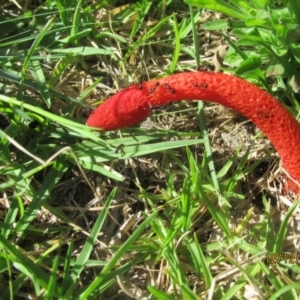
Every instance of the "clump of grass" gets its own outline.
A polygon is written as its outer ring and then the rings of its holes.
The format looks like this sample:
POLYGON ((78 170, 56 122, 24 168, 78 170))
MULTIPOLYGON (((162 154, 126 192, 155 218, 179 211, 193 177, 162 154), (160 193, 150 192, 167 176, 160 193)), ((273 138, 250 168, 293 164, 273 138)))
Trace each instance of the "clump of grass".
POLYGON ((277 297, 296 298, 299 288, 299 272, 296 239, 289 226, 298 203, 290 204, 290 199, 282 195, 276 198, 290 207, 280 221, 280 210, 269 204, 280 191, 274 179, 278 164, 276 157, 259 133, 246 130, 251 148, 243 147, 237 150, 216 142, 215 123, 221 134, 241 127, 240 119, 217 115, 218 108, 211 104, 206 110, 206 125, 202 107, 181 103, 155 111, 154 116, 140 127, 111 133, 95 133, 84 124, 90 109, 123 86, 143 80, 183 70, 193 70, 201 63, 212 69, 219 47, 228 45, 222 68, 259 84, 277 95, 296 116, 298 109, 297 103, 299 10, 296 4, 286 0, 283 7, 274 1, 253 2, 220 2, 202 1, 202 8, 189 7, 186 3, 195 4, 199 1, 127 1, 103 1, 99 3, 47 1, 42 6, 25 6, 26 2, 5 2, 0 11, 0 91, 0 133, 1 137, 0 170, 0 290, 4 299, 37 297, 51 299, 90 299, 111 296, 130 299, 154 298, 158 299, 247 298, 254 296, 273 299, 277 297), (252 196, 255 192, 258 206, 252 207, 252 196), (208 9, 216 9, 221 15, 208 9))

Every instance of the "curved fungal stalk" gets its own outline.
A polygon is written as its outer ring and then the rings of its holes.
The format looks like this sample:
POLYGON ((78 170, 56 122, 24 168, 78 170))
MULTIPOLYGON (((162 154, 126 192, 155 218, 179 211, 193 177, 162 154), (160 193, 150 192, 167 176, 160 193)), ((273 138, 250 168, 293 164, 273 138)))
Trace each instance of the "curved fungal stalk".
MULTIPOLYGON (((278 102, 269 94, 256 86, 242 79, 221 73, 199 72, 187 72, 172 75, 164 78, 148 81, 141 84, 133 85, 112 96, 92 112, 87 121, 87 125, 100 128, 104 130, 115 130, 130 126, 145 119, 150 113, 152 108, 161 106, 168 103, 183 100, 201 100, 219 103, 225 106, 233 109, 251 120, 256 126, 260 128, 265 135, 271 142, 281 157, 284 167, 287 172, 296 182, 300 183, 300 126, 293 116, 278 102)), ((290 184, 289 187, 298 192, 300 189, 296 188, 297 184, 290 184)))

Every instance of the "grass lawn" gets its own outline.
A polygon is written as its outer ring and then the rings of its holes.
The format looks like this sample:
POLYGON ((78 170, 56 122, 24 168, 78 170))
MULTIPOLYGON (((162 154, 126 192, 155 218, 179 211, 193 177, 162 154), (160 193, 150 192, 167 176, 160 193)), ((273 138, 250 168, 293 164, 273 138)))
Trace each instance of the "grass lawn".
POLYGON ((22 1, 4 1, 0 9, 0 276, 0 299, 221 299, 297 299, 300 292, 300 243, 299 202, 296 194, 284 192, 285 175, 279 156, 260 130, 244 117, 229 109, 214 103, 183 101, 153 109, 151 117, 139 124, 122 130, 105 132, 84 125, 91 111, 103 101, 127 86, 185 71, 205 70, 235 75, 253 83, 272 94, 297 118, 300 111, 300 3, 293 0, 254 0, 248 1, 176 0, 22 1))

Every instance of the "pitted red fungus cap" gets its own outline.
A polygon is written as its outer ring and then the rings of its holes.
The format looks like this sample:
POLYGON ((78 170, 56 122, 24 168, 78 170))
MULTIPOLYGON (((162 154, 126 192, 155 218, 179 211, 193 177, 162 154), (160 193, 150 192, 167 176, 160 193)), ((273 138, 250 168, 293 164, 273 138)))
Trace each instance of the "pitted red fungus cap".
MULTIPOLYGON (((272 143, 281 157, 284 167, 291 177, 300 183, 300 126, 293 116, 278 102, 269 94, 256 86, 242 79, 221 73, 199 72, 186 72, 176 74, 163 78, 146 82, 126 88, 108 99, 96 109, 94 111, 87 120, 87 125, 100 128, 104 130, 115 130, 130 126, 143 120, 150 114, 151 108, 163 105, 172 102, 184 100, 200 100, 220 103, 225 106, 231 108, 240 113, 255 123, 272 143)), ((292 184, 294 192, 297 184, 292 184)))

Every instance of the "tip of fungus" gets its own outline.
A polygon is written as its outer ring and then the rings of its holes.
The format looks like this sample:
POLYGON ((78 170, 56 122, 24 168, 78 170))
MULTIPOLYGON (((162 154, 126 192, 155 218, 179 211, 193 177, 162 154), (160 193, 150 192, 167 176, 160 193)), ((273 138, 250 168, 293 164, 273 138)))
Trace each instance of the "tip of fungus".
POLYGON ((98 107, 94 110, 88 118, 86 123, 88 126, 100 128, 104 130, 115 130, 131 126, 143 120, 148 117, 151 111, 151 107, 147 101, 143 100, 143 96, 141 91, 138 87, 134 86, 135 87, 130 87, 118 93, 111 97, 98 107))
POLYGON ((108 112, 103 110, 103 107, 100 112, 97 108, 91 115, 90 115, 88 119, 86 124, 91 127, 95 127, 104 130, 115 130, 120 129, 131 126, 147 118, 150 112, 149 110, 136 109, 134 114, 127 115, 120 110, 112 111, 108 112))

